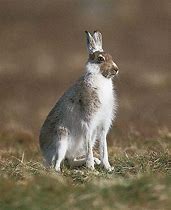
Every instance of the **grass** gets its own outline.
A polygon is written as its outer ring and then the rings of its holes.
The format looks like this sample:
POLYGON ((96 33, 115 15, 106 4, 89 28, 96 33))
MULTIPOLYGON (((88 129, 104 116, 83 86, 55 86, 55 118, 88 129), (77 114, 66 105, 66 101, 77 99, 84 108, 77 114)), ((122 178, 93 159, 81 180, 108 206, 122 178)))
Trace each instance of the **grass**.
POLYGON ((124 142, 118 142, 114 145, 110 147, 109 155, 111 164, 115 167, 114 172, 108 173, 99 167, 94 171, 88 171, 85 167, 73 169, 63 166, 62 174, 57 174, 52 170, 46 170, 42 164, 42 159, 37 145, 33 137, 28 134, 19 133, 7 133, 1 133, 0 138, 1 145, 0 152, 1 159, 0 160, 0 210, 9 210, 13 209, 20 210, 45 210, 68 209, 102 209, 106 210, 110 209, 129 210, 151 210, 156 209, 161 210, 170 209, 171 203, 170 197, 171 195, 171 141, 170 132, 160 133, 158 138, 150 139, 142 139, 141 137, 131 136, 124 142))

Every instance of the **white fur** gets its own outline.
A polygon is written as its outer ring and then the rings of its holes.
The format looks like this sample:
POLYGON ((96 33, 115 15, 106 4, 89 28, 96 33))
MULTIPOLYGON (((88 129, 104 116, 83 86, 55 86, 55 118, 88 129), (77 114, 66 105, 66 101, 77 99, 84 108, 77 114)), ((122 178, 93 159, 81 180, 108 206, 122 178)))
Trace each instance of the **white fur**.
POLYGON ((95 32, 93 36, 95 43, 95 50, 92 52, 98 51, 103 52, 102 45, 102 34, 99 32, 95 32))
POLYGON ((101 155, 100 159, 102 164, 106 169, 111 170, 110 163, 109 165, 108 158, 107 149, 106 136, 110 127, 112 123, 113 118, 115 114, 116 104, 114 96, 112 80, 104 77, 100 72, 99 66, 96 64, 87 63, 86 68, 86 74, 91 73, 92 75, 91 79, 88 81, 92 88, 97 88, 98 92, 98 96, 101 103, 101 105, 97 113, 93 117, 90 124, 88 125, 80 119, 78 119, 79 123, 81 121, 82 129, 82 133, 79 129, 80 134, 75 136, 71 134, 68 146, 68 150, 66 156, 69 159, 73 159, 80 155, 85 155, 88 149, 87 160, 86 166, 94 170, 93 146, 97 138, 100 142, 100 147, 101 155), (76 136, 80 136, 77 140, 76 136), (85 134, 86 131, 86 136, 85 134))
POLYGON ((92 79, 91 83, 92 87, 93 87, 97 88, 98 92, 98 96, 100 100, 101 104, 101 106, 97 114, 96 115, 97 121, 95 123, 96 125, 100 122, 102 121, 105 125, 107 120, 110 127, 113 117, 113 111, 116 105, 115 102, 114 97, 112 80, 110 79, 105 78, 100 72, 100 68, 99 65, 95 64, 88 63, 86 67, 86 71, 91 73, 95 75, 94 76, 92 79))
MULTIPOLYGON (((112 123, 113 118, 114 118, 116 107, 116 101, 114 96, 112 80, 106 78, 100 73, 100 69, 98 65, 88 63, 86 67, 88 73, 89 72, 94 73, 94 77, 92 81, 92 86, 97 88, 98 90, 98 96, 100 100, 101 104, 101 106, 96 114, 92 120, 92 126, 89 130, 94 130, 95 134, 95 139, 99 139, 100 143, 100 157, 102 164, 106 169, 110 170, 112 169, 108 161, 107 145, 106 138, 109 129, 112 123)), ((91 157, 90 164, 93 169, 94 167, 94 161, 92 161, 93 157, 91 157)), ((94 138, 90 140, 94 141, 94 138)))
POLYGON ((87 44, 88 50, 90 54, 96 52, 94 51, 98 51, 103 52, 102 43, 102 34, 99 32, 95 32, 93 36, 88 32, 87 33, 87 38, 88 42, 87 44))
MULTIPOLYGON (((85 121, 82 117, 82 113, 77 109, 80 109, 80 103, 78 107, 78 102, 71 102, 71 99, 78 95, 79 98, 79 88, 84 88, 77 85, 77 83, 68 90, 60 99, 49 114, 42 127, 40 135, 40 145, 44 156, 46 160, 49 165, 54 164, 56 171, 60 171, 61 161, 66 158, 69 160, 70 165, 80 165, 86 162, 86 166, 91 169, 94 169, 94 163, 100 163, 104 168, 108 170, 113 170, 109 163, 108 158, 107 144, 106 137, 115 115, 116 106, 116 102, 114 93, 112 80, 104 77, 101 73, 99 64, 95 64, 88 62, 86 65, 86 71, 83 76, 83 80, 86 85, 91 89, 96 90, 100 104, 97 110, 91 115, 91 119, 85 121), (99 140, 100 148, 100 161, 93 156, 93 147, 97 139, 99 140), (82 159, 78 158, 82 156, 86 157, 82 159)), ((88 33, 88 39, 93 39, 87 41, 93 43, 94 48, 94 43, 102 47, 101 36, 100 32, 95 32, 94 39, 88 33)))

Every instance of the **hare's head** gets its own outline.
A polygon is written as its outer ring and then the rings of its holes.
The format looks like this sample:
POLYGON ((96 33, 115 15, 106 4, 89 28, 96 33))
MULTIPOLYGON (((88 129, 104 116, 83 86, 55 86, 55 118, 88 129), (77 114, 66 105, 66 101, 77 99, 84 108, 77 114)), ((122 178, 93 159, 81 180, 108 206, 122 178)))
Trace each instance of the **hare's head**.
POLYGON ((94 73, 101 73, 104 77, 109 78, 111 78, 115 76, 118 72, 118 68, 116 64, 114 63, 111 55, 103 51, 102 46, 102 35, 99 31, 95 31, 93 35, 93 36, 88 32, 86 30, 87 42, 87 46, 89 54, 89 58, 87 64, 87 71, 94 73))

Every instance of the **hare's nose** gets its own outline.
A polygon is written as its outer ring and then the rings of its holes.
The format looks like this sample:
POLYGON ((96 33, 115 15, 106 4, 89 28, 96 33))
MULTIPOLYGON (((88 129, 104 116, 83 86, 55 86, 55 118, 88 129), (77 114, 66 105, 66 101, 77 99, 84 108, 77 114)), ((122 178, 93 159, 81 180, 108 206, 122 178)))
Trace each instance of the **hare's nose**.
POLYGON ((113 62, 113 69, 116 75, 117 74, 119 73, 119 69, 117 65, 113 62))

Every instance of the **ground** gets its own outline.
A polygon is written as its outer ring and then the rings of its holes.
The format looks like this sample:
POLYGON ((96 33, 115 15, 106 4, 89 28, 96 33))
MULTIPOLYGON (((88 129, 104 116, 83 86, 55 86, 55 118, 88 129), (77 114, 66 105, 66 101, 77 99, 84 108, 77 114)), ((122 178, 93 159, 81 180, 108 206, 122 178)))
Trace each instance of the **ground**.
POLYGON ((43 167, 42 159, 37 142, 33 137, 28 134, 14 132, 9 135, 8 133, 1 133, 1 145, 0 152, 1 156, 0 169, 0 195, 0 210, 14 209, 25 210, 30 209, 34 210, 73 209, 102 209, 106 210, 111 209, 132 210, 136 209, 141 210, 155 209, 164 210, 170 209, 171 203, 170 197, 171 193, 171 135, 168 130, 159 133, 158 138, 144 139, 135 135, 129 136, 126 143, 121 142, 117 142, 109 148, 109 156, 111 164, 114 166, 115 170, 109 173, 98 167, 93 171, 89 171, 84 167, 71 169, 64 165, 61 174, 56 174, 53 169, 48 170, 43 167))

